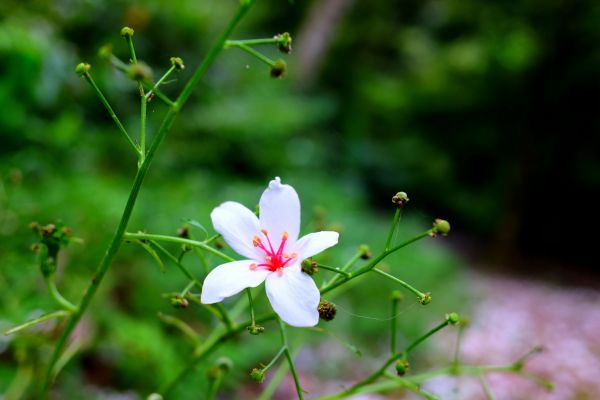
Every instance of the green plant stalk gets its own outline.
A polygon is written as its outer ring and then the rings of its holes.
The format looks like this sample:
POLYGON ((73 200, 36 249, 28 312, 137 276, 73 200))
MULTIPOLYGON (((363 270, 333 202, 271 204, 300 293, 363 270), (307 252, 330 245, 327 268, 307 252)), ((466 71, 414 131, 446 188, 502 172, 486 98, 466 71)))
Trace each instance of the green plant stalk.
POLYGON ((372 270, 375 266, 389 255, 423 238, 430 236, 434 229, 429 229, 424 232, 404 242, 384 251, 364 266, 356 270, 349 273, 350 276, 344 277, 337 281, 327 285, 321 289, 321 294, 324 294, 336 288, 346 282, 372 270))
POLYGON ((150 241, 153 246, 157 249, 166 257, 177 266, 184 275, 196 286, 200 289, 202 288, 202 283, 198 281, 180 261, 172 254, 163 247, 154 241, 150 241))
MULTIPOLYGON (((173 123, 181 108, 186 102, 194 89, 223 48, 225 42, 237 24, 246 13, 253 3, 253 0, 244 0, 233 17, 185 86, 178 98, 169 109, 152 142, 144 161, 139 167, 129 196, 120 221, 109 246, 76 311, 69 319, 65 328, 56 345, 48 365, 42 389, 45 395, 51 383, 54 366, 60 355, 69 337, 89 305, 120 247, 139 192, 144 179, 156 152, 173 123)), ((128 135, 128 139, 135 149, 139 151, 128 135)), ((119 121, 117 125, 126 133, 119 121)), ((117 122, 116 116, 113 111, 110 115, 115 115, 113 119, 117 122)), ((104 98, 105 107, 107 105, 112 110, 104 98)), ((89 78, 89 73, 83 75, 89 78)), ((102 94, 96 87, 97 93, 102 94)), ((94 82, 90 78, 89 82, 94 82)))
MULTIPOLYGON (((359 260, 363 253, 359 251, 353 255, 349 261, 340 268, 340 271, 345 272, 349 269, 359 260)), ((335 275, 328 281, 322 285, 322 288, 332 285, 339 280, 339 276, 335 275)), ((350 276, 347 272, 345 276, 348 279, 350 276)))
POLYGON ((383 366, 363 380, 357 383, 348 389, 345 390, 340 393, 322 398, 319 400, 344 398, 356 393, 359 389, 376 381, 379 377, 383 376, 389 366, 390 366, 396 361, 405 357, 416 347, 425 340, 448 325, 450 321, 446 320, 425 334, 414 341, 401 352, 393 355, 383 364, 383 366))
POLYGON ((145 95, 146 99, 149 99, 155 91, 176 69, 176 68, 173 64, 165 73, 153 86, 145 95))
MULTIPOLYGON (((168 398, 177 385, 194 369, 196 365, 215 350, 218 346, 237 334, 245 330, 252 321, 245 321, 238 324, 234 324, 232 329, 228 331, 222 326, 214 330, 199 347, 197 347, 192 358, 184 368, 169 382, 165 384, 159 389, 158 393, 162 394, 164 398, 168 398)), ((271 320, 275 320, 277 317, 275 313, 269 313, 257 317, 255 321, 259 323, 271 320)))
POLYGON ((46 321, 52 319, 70 315, 70 312, 65 310, 59 310, 53 312, 47 313, 37 318, 27 321, 4 332, 3 331, 3 335, 7 336, 20 331, 29 327, 46 321))
POLYGON ((221 384, 223 379, 222 374, 219 374, 216 378, 212 380, 209 386, 207 395, 206 399, 209 400, 214 400, 216 397, 219 388, 221 384))
POLYGON ((230 262, 235 260, 235 259, 206 244, 205 242, 201 242, 189 239, 165 235, 150 234, 142 233, 134 233, 126 232, 123 236, 125 240, 142 240, 159 241, 163 241, 182 244, 186 244, 191 246, 198 247, 209 252, 214 254, 225 260, 230 262))
POLYGON ((279 40, 275 38, 265 38, 261 39, 257 39, 237 40, 227 40, 225 46, 225 48, 243 45, 249 46, 267 44, 276 44, 280 41, 279 40))
POLYGON ((295 385, 299 400, 303 400, 303 393, 295 367, 292 356, 290 352, 286 332, 284 322, 278 318, 279 325, 284 352, 290 368, 290 371, 293 377, 295 385))
POLYGON ((478 378, 487 400, 494 400, 494 397, 484 375, 478 375, 478 378))
POLYGON ((391 326, 390 339, 390 351, 392 355, 397 354, 397 316, 398 312, 399 298, 392 298, 390 328, 391 326))
POLYGON ((52 274, 44 277, 50 295, 55 302, 63 309, 71 313, 76 313, 77 307, 71 303, 71 302, 64 298, 58 290, 56 286, 54 278, 54 274, 52 274))
POLYGON ((397 207, 395 212, 391 226, 386 240, 384 249, 385 251, 389 250, 392 240, 394 234, 398 225, 401 215, 401 207, 397 207))
POLYGON ((404 379, 397 376, 393 374, 388 371, 384 372, 384 377, 385 377, 393 381, 397 382, 398 386, 404 388, 417 394, 423 397, 427 400, 440 400, 440 398, 426 391, 422 390, 420 386, 413 382, 408 379, 404 379))
POLYGON ((234 43, 236 44, 231 44, 232 47, 237 47, 255 57, 272 68, 275 64, 275 62, 263 54, 244 44, 240 43, 234 43))
POLYGON ((117 126, 120 132, 121 132, 137 154, 140 155, 140 149, 133 141, 122 124, 106 98, 101 91, 89 73, 90 72, 85 72, 83 75, 84 78, 90 85, 96 93, 101 102, 107 110, 109 114, 117 126))
POLYGON ((251 318, 251 326, 255 326, 256 325, 255 314, 253 303, 252 295, 251 290, 252 289, 248 288, 246 290, 250 312, 251 318))
POLYGON ((346 272, 339 268, 321 264, 318 264, 318 268, 320 268, 326 270, 331 271, 344 276, 347 277, 350 275, 348 272, 346 272))
POLYGON ((270 400, 272 397, 276 389, 279 385, 285 376, 290 366, 286 363, 282 363, 277 369, 270 380, 266 387, 260 395, 257 400, 270 400))
POLYGON ((390 280, 398 284, 415 294, 420 301, 424 299, 427 295, 424 293, 413 287, 413 286, 402 280, 377 268, 373 268, 372 271, 380 275, 385 277, 390 280))
POLYGON ((161 321, 168 325, 175 327, 193 341, 193 343, 197 345, 199 342, 199 337, 198 333, 185 322, 182 320, 173 316, 165 314, 159 312, 158 317, 161 321))
POLYGON ((282 355, 285 353, 286 347, 284 346, 282 346, 280 350, 278 352, 268 364, 262 368, 262 371, 265 372, 273 366, 281 356, 282 355))
MULTIPOLYGON (((140 147, 138 164, 140 167, 143 162, 145 157, 146 135, 146 130, 147 108, 147 100, 146 96, 141 95, 140 100, 140 132, 139 143, 140 141, 139 147, 140 147)), ((140 90, 143 94, 143 88, 144 87, 140 86, 140 90)))

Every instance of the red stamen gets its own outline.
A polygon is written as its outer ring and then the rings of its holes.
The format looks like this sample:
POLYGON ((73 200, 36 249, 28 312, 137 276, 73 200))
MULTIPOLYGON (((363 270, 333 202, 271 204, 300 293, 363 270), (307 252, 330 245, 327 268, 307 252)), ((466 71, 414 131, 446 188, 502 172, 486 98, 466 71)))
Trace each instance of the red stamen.
POLYGON ((266 262, 259 264, 252 264, 251 269, 255 269, 259 267, 265 268, 272 272, 277 271, 282 272, 282 269, 286 267, 293 260, 298 257, 298 253, 293 253, 290 255, 284 251, 288 238, 288 232, 283 232, 281 241, 277 250, 277 252, 275 252, 267 231, 263 228, 261 232, 266 238, 268 245, 268 250, 259 236, 255 235, 252 240, 253 246, 259 248, 265 253, 264 260, 266 262))

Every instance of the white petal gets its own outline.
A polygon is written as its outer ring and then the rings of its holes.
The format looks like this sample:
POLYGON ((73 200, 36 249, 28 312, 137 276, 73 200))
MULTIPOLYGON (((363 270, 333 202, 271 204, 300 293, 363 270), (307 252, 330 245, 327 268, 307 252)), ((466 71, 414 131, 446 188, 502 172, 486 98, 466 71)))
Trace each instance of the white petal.
POLYGON ((320 300, 320 293, 312 278, 306 274, 302 272, 299 265, 295 265, 283 269, 281 272, 273 272, 266 279, 266 292, 273 308, 282 320, 290 325, 300 327, 314 326, 318 323, 319 317, 317 308, 320 300))
POLYGON ((295 244, 293 252, 297 252, 302 260, 303 260, 321 252, 328 248, 338 244, 339 233, 332 231, 322 231, 308 234, 304 236, 295 244))
POLYGON ((227 244, 235 250, 239 254, 251 259, 260 259, 260 254, 257 249, 253 245, 252 241, 254 236, 260 233, 259 221, 255 214, 247 208, 239 203, 235 202, 225 202, 213 210, 211 214, 212 223, 216 231, 222 235, 227 244))
POLYGON ((255 287, 262 283, 271 272, 263 269, 251 269, 250 265, 255 263, 255 261, 249 260, 241 260, 220 265, 211 271, 203 282, 201 297, 201 302, 205 304, 211 304, 222 301, 224 298, 232 296, 249 287, 255 287))
POLYGON ((281 240, 283 232, 287 232, 289 237, 288 243, 292 244, 297 240, 300 228, 300 202, 297 194, 294 188, 289 185, 281 184, 280 178, 276 177, 262 194, 259 205, 260 209, 260 224, 262 228, 267 230, 274 247, 277 248, 281 240))

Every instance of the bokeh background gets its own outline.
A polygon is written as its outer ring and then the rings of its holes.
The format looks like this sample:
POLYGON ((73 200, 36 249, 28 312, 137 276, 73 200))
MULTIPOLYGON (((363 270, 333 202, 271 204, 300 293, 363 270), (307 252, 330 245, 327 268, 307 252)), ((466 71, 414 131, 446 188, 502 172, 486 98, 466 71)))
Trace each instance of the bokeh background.
MULTIPOLYGON (((390 198, 401 189, 412 198, 401 222, 400 237, 407 238, 429 227, 436 216, 452 221, 452 237, 421 242, 386 261, 387 268, 435 297, 425 309, 407 296, 401 318, 402 338, 409 340, 453 310, 471 317, 473 324, 465 355, 478 362, 502 362, 508 353, 516 357, 539 343, 550 348, 535 371, 558 383, 554 394, 531 391, 539 398, 598 398, 600 391, 591 376, 600 371, 597 334, 600 272, 597 261, 595 204, 600 183, 600 122, 597 98, 600 88, 600 4, 596 1, 373 1, 330 0, 293 2, 265 0, 258 2, 236 31, 233 38, 269 37, 288 30, 294 38, 293 55, 285 56, 268 46, 261 49, 272 58, 285 57, 289 69, 284 80, 270 79, 268 67, 234 48, 225 51, 200 85, 163 144, 143 188, 130 229, 173 235, 186 219, 196 219, 210 230, 209 212, 223 200, 238 200, 252 208, 269 179, 276 175, 296 187, 302 201, 305 230, 340 229, 341 244, 321 259, 341 266, 362 242, 381 249, 393 213, 390 198), (492 338, 498 346, 493 353, 484 351, 492 338)), ((134 27, 137 56, 153 68, 156 78, 169 67, 169 56, 181 56, 188 67, 163 90, 174 97, 236 7, 235 0, 107 1, 2 0, 0 8, 0 328, 7 328, 53 308, 29 245, 36 240, 27 223, 62 220, 85 242, 71 245, 59 264, 59 286, 67 298, 78 301, 120 217, 137 162, 90 88, 73 71, 80 60, 92 64, 92 74, 129 130, 136 133, 139 123, 135 84, 96 55, 100 46, 111 44, 116 55, 127 61, 127 47, 118 32, 123 25, 134 27)), ((205 336, 215 320, 199 306, 175 311, 161 293, 181 290, 186 282, 171 265, 164 273, 141 249, 125 244, 76 336, 80 350, 67 366, 53 393, 56 398, 142 398, 175 373, 188 357, 191 342, 157 318, 157 312, 179 316, 205 336)), ((296 341, 304 343, 298 361, 307 387, 313 394, 330 392, 371 372, 386 352, 391 284, 371 275, 335 299, 339 316, 325 327, 361 350, 361 359, 327 334, 294 331, 296 341)), ((61 325, 49 324, 0 339, 0 390, 8 399, 29 397, 61 325)), ((227 346, 182 385, 177 398, 199 398, 206 388, 205 369, 218 355, 229 355, 236 366, 225 382, 222 398, 255 398, 261 389, 247 378, 250 368, 268 360, 278 350, 267 337, 278 335, 274 325, 261 337, 227 346)), ((451 356, 452 335, 418 354, 417 370, 444 364, 451 356)), ((482 398, 477 388, 456 391, 454 383, 442 382, 431 389, 460 398, 482 398)), ((149 132, 155 131, 166 108, 156 98, 149 106, 149 132)), ((516 383, 499 379, 490 382, 501 398, 518 398, 503 389, 516 383)), ((285 399, 291 386, 287 380, 276 395, 285 399)), ((198 260, 188 259, 189 266, 200 274, 198 260)), ((401 399, 402 391, 388 396, 401 399)))

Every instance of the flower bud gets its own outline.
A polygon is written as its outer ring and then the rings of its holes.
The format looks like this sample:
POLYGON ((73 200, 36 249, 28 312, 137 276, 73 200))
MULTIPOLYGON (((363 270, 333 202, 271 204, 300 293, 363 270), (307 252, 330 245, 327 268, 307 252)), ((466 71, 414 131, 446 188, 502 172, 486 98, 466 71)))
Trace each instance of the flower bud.
POLYGON ((127 27, 123 27, 120 32, 121 36, 126 37, 131 37, 134 35, 134 31, 132 28, 125 26, 127 27))
POLYGON ((453 312, 446 315, 446 319, 450 325, 455 325, 460 322, 460 318, 458 314, 454 312, 453 312))
POLYGON ((98 50, 98 56, 102 59, 109 59, 113 53, 113 48, 111 44, 107 44, 103 46, 98 50))
POLYGON ((254 324, 247 327, 248 332, 253 335, 258 335, 262 333, 263 333, 265 328, 262 326, 254 324))
POLYGON ((28 225, 29 228, 35 232, 38 232, 40 228, 40 226, 38 222, 34 221, 28 225))
POLYGON ((188 239, 189 237, 190 229, 189 225, 184 225, 177 230, 177 235, 178 237, 188 239))
POLYGON ((174 296, 170 298, 171 305, 175 308, 186 308, 190 305, 189 304, 188 300, 178 295, 174 296))
POLYGON ((286 72, 286 64, 284 60, 280 59, 276 61, 275 61, 273 65, 271 66, 270 75, 273 78, 279 78, 279 79, 284 77, 286 72))
POLYGON ((216 380, 222 377, 223 373, 230 371, 233 367, 233 362, 229 358, 225 357, 221 357, 216 360, 214 365, 207 369, 206 373, 208 380, 216 380))
POLYGON ((290 54, 292 50, 292 39, 291 35, 287 32, 283 32, 285 33, 275 35, 275 39, 277 40, 277 46, 279 50, 283 53, 288 54, 290 54))
POLYGON ((75 71, 78 75, 82 76, 90 70, 91 68, 90 64, 84 63, 80 63, 76 66, 75 71))
POLYGON ((171 57, 170 59, 172 66, 174 66, 177 70, 181 70, 185 69, 185 66, 182 59, 179 57, 171 57))
POLYGON ((403 294, 398 290, 393 290, 391 294, 391 299, 398 302, 403 300, 404 298, 403 294))
POLYGON ((314 261, 309 259, 305 259, 301 264, 302 271, 307 274, 311 276, 319 271, 318 267, 318 263, 314 261))
POLYGON ((214 246, 218 249, 222 249, 226 246, 225 245, 222 241, 217 239, 216 241, 215 239, 214 246))
POLYGON ((428 293, 425 293, 423 297, 419 298, 419 303, 423 305, 425 305, 429 304, 432 300, 431 293, 427 292, 428 293))
POLYGON ((150 67, 146 64, 142 62, 138 62, 138 63, 130 65, 127 71, 127 75, 132 79, 137 81, 148 80, 152 79, 152 71, 150 67))
POLYGON ((397 206, 402 207, 407 203, 409 202, 409 198, 405 192, 400 192, 396 193, 392 198, 392 203, 396 204, 397 206))
POLYGON ((369 246, 365 244, 363 244, 359 246, 360 258, 364 260, 367 260, 371 258, 372 257, 372 253, 370 250, 369 246))
POLYGON ((326 300, 322 299, 321 299, 319 304, 318 307, 319 318, 324 320, 326 321, 330 321, 334 319, 336 315, 337 311, 337 310, 334 304, 326 300))
POLYGON ((404 376, 408 371, 409 367, 409 363, 406 359, 401 359, 396 362, 395 366, 398 376, 404 376))
POLYGON ((435 237, 435 235, 439 234, 443 236, 447 236, 450 231, 451 228, 449 222, 445 220, 440 219, 436 219, 433 224, 433 231, 432 233, 435 237))
POLYGON ((43 237, 47 237, 51 236, 55 231, 56 233, 56 226, 53 224, 48 224, 48 225, 41 227, 40 232, 43 237))
POLYGON ((146 400, 163 400, 163 396, 157 393, 153 393, 147 396, 146 400))
POLYGON ((250 375, 251 379, 257 382, 261 383, 263 382, 265 377, 264 372, 262 369, 257 368, 253 368, 250 373, 250 375))

